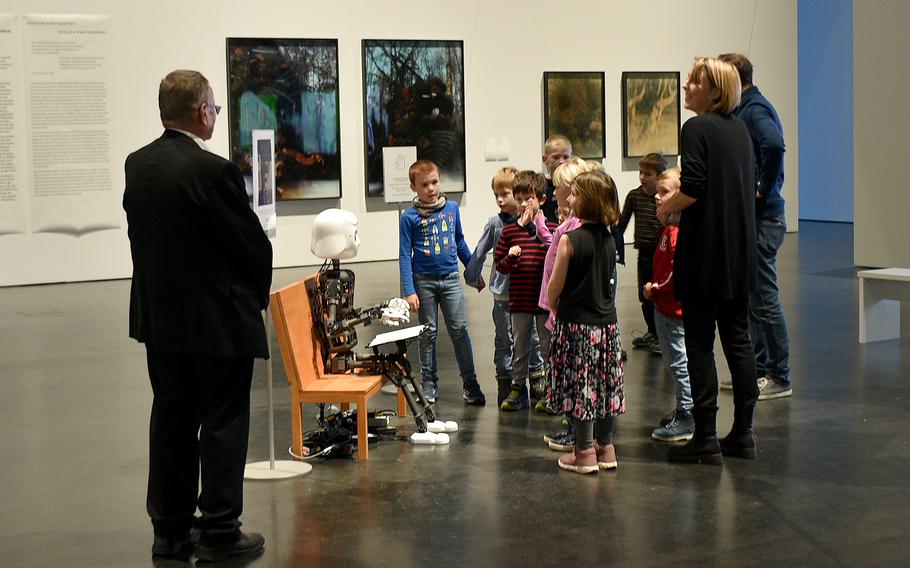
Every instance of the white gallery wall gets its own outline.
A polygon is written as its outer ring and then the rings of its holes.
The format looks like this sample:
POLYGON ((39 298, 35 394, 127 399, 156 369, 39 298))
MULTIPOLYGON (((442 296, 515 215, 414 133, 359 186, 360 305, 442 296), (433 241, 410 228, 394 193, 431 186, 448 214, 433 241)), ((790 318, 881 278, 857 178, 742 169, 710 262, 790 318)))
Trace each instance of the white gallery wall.
MULTIPOLYGON (((167 0, 140 3, 109 0, 58 1, 50 0, 6 0, 0 13, 101 14, 113 16, 113 119, 114 201, 120 201, 123 183, 122 164, 127 154, 161 135, 157 106, 157 82, 176 67, 201 70, 212 83, 217 104, 226 104, 225 37, 321 37, 339 39, 342 198, 278 203, 278 235, 273 241, 276 267, 319 264, 309 252, 309 230, 315 213, 332 206, 350 210, 359 216, 362 245, 358 261, 397 259, 397 209, 364 194, 361 39, 464 39, 467 192, 459 198, 466 237, 472 248, 488 216, 497 211, 488 185, 493 172, 507 164, 523 169, 540 169, 542 130, 542 75, 544 71, 605 71, 607 154, 603 165, 620 187, 620 197, 638 185, 637 162, 622 159, 620 78, 623 71, 681 71, 683 80, 694 56, 733 51, 748 53, 756 67, 755 82, 778 109, 786 133, 787 225, 795 230, 798 217, 797 47, 797 9, 795 0, 686 0, 567 2, 449 0, 424 2, 406 0, 318 2, 278 0, 264 4, 237 2, 208 3, 167 0), (510 148, 509 161, 484 162, 484 141, 488 138, 507 138, 510 148)), ((35 234, 0 236, 0 285, 120 278, 129 277, 131 269, 124 217, 121 229, 75 235, 35 234)), ((227 118, 223 112, 210 145, 219 155, 228 156, 227 118)), ((682 121, 693 115, 683 110, 682 121)))
POLYGON ((907 94, 910 90, 910 77, 907 73, 906 55, 910 50, 910 42, 905 23, 910 17, 910 3, 900 0, 883 0, 875 2, 853 1, 854 113, 854 263, 859 266, 878 267, 910 267, 910 232, 907 219, 907 177, 903 161, 907 153, 910 128, 910 115, 907 111, 907 94))

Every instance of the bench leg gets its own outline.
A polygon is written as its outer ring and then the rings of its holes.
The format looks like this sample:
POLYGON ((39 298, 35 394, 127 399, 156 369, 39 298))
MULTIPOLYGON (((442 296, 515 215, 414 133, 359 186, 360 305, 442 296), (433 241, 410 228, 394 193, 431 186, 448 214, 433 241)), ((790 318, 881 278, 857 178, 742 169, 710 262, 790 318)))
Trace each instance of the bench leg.
MULTIPOLYGON (((407 416, 407 402, 401 387, 397 389, 397 413, 399 417, 403 417, 407 416)), ((407 389, 407 386, 403 387, 407 389)))
POLYGON ((291 407, 292 429, 292 450, 295 456, 303 457, 303 446, 302 441, 303 429, 302 425, 303 419, 302 413, 303 415, 302 405, 300 401, 292 399, 291 407))
POLYGON ((859 343, 865 343, 895 339, 900 337, 900 301, 896 300, 883 299, 880 288, 888 287, 877 281, 868 281, 864 278, 859 278, 859 343))
POLYGON ((358 459, 365 462, 368 458, 368 447, 369 443, 368 436, 368 411, 365 397, 359 397, 356 402, 357 408, 357 422, 358 444, 358 459))

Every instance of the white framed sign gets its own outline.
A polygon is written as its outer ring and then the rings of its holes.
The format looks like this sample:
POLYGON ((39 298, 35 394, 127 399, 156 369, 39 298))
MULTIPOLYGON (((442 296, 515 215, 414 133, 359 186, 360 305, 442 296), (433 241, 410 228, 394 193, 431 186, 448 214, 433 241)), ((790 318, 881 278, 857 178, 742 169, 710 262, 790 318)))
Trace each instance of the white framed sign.
POLYGON ((414 195, 410 188, 410 183, 408 173, 410 166, 417 161, 417 146, 398 146, 382 148, 383 160, 384 202, 392 203, 410 202, 414 195))
POLYGON ((275 173, 275 130, 255 129, 252 131, 253 199, 252 206, 257 215, 264 230, 269 237, 276 237, 277 221, 275 204, 276 196, 275 173))

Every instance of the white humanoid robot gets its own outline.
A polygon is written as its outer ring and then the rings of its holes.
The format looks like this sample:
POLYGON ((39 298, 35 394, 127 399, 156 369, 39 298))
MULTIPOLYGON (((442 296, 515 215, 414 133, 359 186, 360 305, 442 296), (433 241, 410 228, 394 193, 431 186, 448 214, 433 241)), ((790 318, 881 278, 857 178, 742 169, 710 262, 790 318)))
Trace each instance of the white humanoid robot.
POLYGON ((415 419, 418 431, 410 436, 414 444, 448 444, 448 433, 458 430, 457 422, 437 420, 434 406, 426 398, 419 383, 413 376, 410 363, 406 357, 406 339, 394 340, 396 352, 380 352, 380 345, 373 346, 371 353, 354 353, 353 349, 357 344, 356 325, 368 325, 378 318, 384 325, 395 326, 410 321, 408 304, 403 298, 392 298, 380 305, 362 308, 353 308, 355 281, 354 271, 340 268, 340 261, 353 258, 357 255, 360 242, 357 230, 357 217, 351 212, 339 209, 328 209, 319 213, 313 222, 311 252, 326 261, 318 273, 318 284, 313 293, 314 319, 322 324, 319 329, 326 356, 325 369, 334 374, 352 373, 357 369, 386 376, 401 390, 415 419))

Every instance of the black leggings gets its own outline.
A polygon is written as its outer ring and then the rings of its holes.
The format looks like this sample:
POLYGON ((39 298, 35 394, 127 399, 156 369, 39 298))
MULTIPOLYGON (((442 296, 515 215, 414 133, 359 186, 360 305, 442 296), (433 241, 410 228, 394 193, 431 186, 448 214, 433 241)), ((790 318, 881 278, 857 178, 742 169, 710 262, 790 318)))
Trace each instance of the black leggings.
POLYGON ((576 436, 576 446, 580 449, 587 449, 593 447, 595 436, 599 444, 604 445, 612 443, 612 439, 615 419, 614 415, 602 419, 586 420, 573 419, 576 436))

